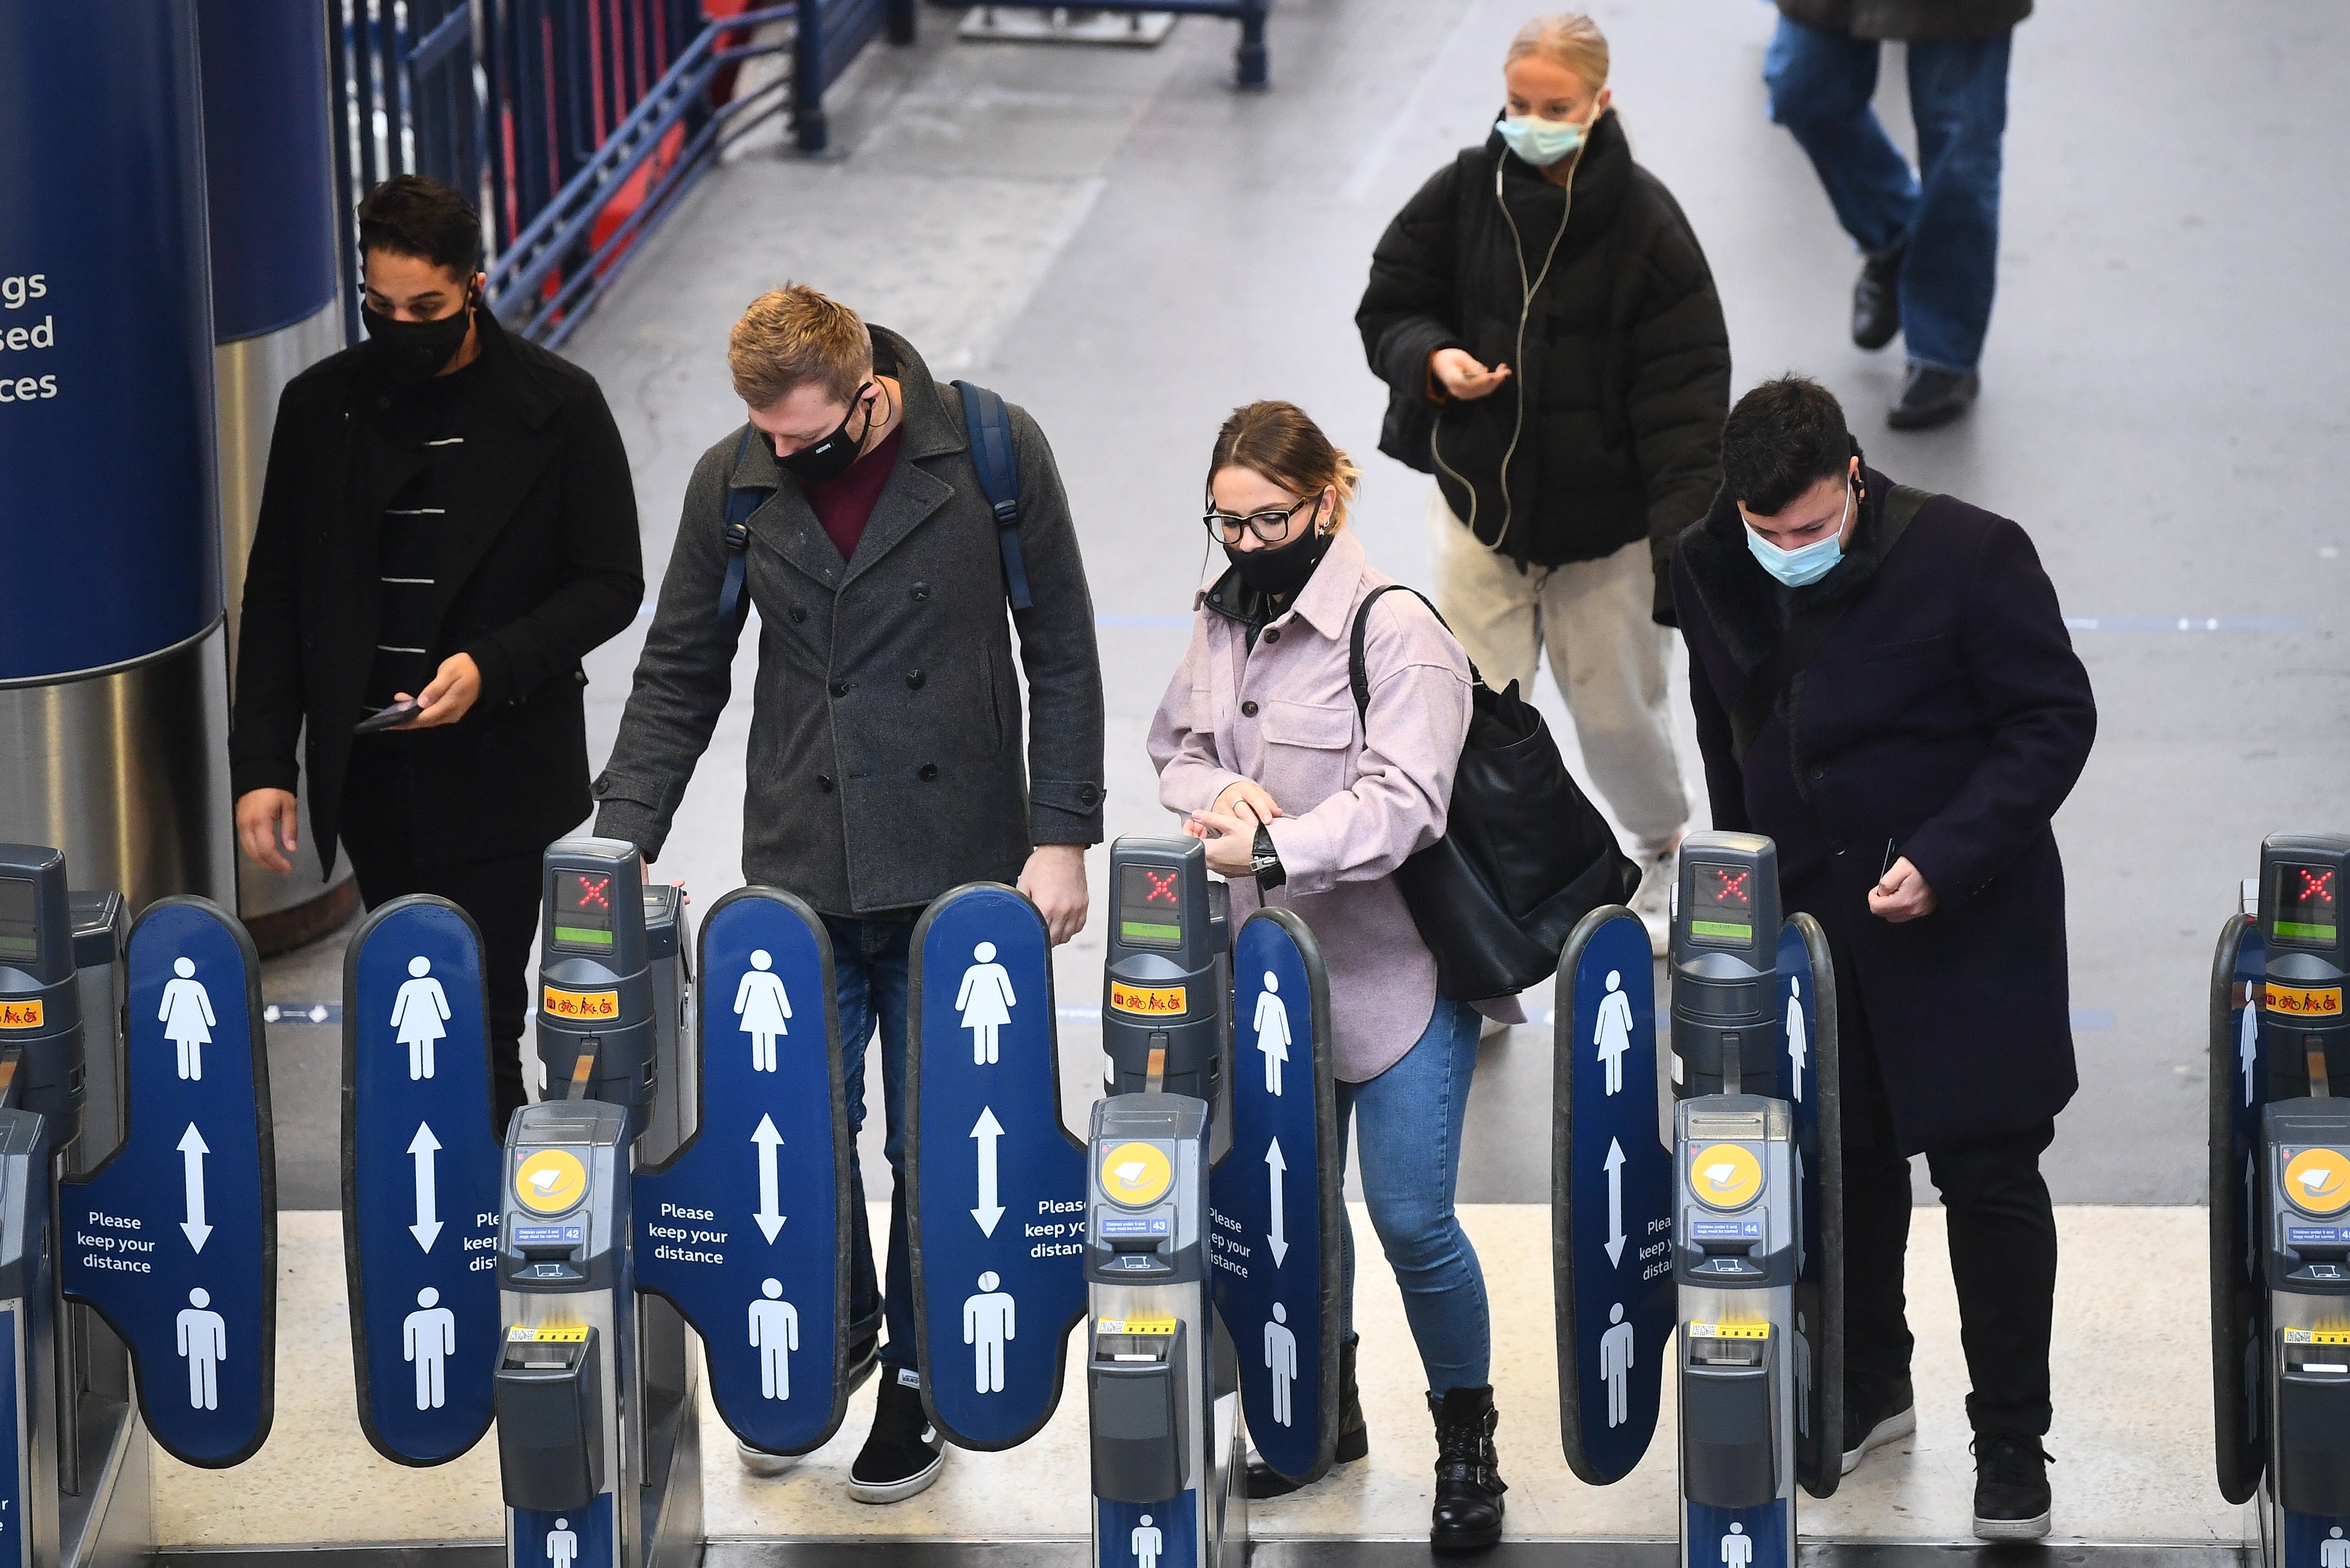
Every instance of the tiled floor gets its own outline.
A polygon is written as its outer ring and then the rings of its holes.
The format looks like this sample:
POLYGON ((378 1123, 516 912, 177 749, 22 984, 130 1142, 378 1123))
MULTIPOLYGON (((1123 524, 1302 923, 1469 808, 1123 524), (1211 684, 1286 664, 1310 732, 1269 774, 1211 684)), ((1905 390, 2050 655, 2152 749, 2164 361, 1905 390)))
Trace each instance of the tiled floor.
MULTIPOLYGON (((2058 1533, 2087 1541, 2241 1542, 2248 1517, 2219 1498, 2210 1477, 2201 1210, 2074 1207, 2058 1210, 2064 1251, 2056 1319, 2054 1470, 2058 1533)), ((501 1531, 494 1444, 435 1470, 406 1469, 373 1454, 355 1421, 339 1222, 331 1212, 282 1216, 277 1414, 269 1444, 242 1469, 207 1473, 157 1457, 158 1531, 166 1545, 486 1539, 501 1531)), ((1025 1447, 1003 1454, 955 1453, 937 1487, 914 1501, 881 1510, 848 1501, 845 1472, 865 1436, 872 1394, 860 1393, 837 1438, 782 1480, 752 1480, 735 1463, 731 1436, 703 1405, 707 1529, 713 1537, 1070 1538, 1085 1533, 1085 1399, 1074 1379, 1053 1422, 1025 1447)), ((1495 1304, 1494 1366, 1513 1537, 1661 1537, 1672 1533, 1673 1439, 1668 1424, 1636 1473, 1613 1489, 1588 1489, 1567 1472, 1558 1444, 1546 1210, 1528 1204, 1464 1208, 1495 1304)), ((1965 1536, 1972 1477, 1962 1410, 1963 1376, 1938 1208, 1917 1213, 1909 1274, 1920 1407, 1918 1439, 1874 1457, 1830 1501, 1803 1503, 1803 1529, 1809 1537, 1933 1540, 1965 1536)), ((1253 1507, 1252 1532, 1260 1537, 1414 1537, 1425 1532, 1433 1442, 1397 1292, 1359 1208, 1352 1214, 1362 1258, 1357 1310, 1373 1455, 1295 1498, 1253 1507)))

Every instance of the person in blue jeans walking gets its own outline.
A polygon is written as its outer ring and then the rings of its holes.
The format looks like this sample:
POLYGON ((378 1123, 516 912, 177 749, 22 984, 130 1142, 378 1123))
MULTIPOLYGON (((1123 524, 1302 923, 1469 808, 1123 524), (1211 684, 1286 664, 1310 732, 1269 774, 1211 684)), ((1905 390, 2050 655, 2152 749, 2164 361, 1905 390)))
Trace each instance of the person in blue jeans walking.
MULTIPOLYGON (((1344 524, 1357 471, 1301 410, 1271 400, 1235 410, 1213 443, 1204 522, 1231 565, 1201 601, 1185 656, 1156 713, 1148 740, 1163 805, 1183 815, 1186 833, 1205 839, 1208 867, 1229 878, 1235 923, 1266 901, 1289 907, 1313 929, 1327 966, 1340 1153, 1354 1136, 1369 1219, 1395 1275, 1424 1369, 1439 1445, 1430 1542, 1437 1552, 1480 1550, 1500 1539, 1503 1521, 1485 1282, 1453 1205, 1466 1106, 1476 1061, 1480 1018, 1470 1005, 1437 994, 1435 966, 1392 875, 1409 854, 1442 836, 1471 706, 1468 655, 1427 606, 1410 593, 1389 593, 1369 607, 1363 647, 1369 696, 1359 723, 1348 678, 1353 625, 1369 593, 1387 582, 1344 524)), ((1357 1390, 1352 1232, 1343 1227, 1339 1464, 1364 1459, 1369 1443, 1357 1390)), ((1253 1458, 1246 1480, 1251 1498, 1279 1496, 1295 1486, 1253 1458)))
MULTIPOLYGON (((705 452, 693 472, 659 603, 607 769, 596 782, 597 831, 659 855, 696 764, 729 698, 742 617, 755 606, 760 624, 743 801, 743 877, 798 894, 822 913, 834 952, 837 1006, 851 1129, 863 1126, 866 1052, 880 1043, 891 1199, 884 1266, 877 1282, 865 1205, 871 1178, 850 1154, 850 1386, 881 1368, 872 1430, 850 1469, 849 1494, 859 1502, 898 1502, 930 1487, 944 1464, 945 1442, 924 1417, 914 1331, 903 1184, 909 949, 913 922, 931 898, 968 880, 1017 881, 1060 944, 1081 929, 1088 909, 1084 851, 1102 837, 1104 709, 1092 607, 1070 511, 1046 440, 1024 410, 1007 409, 1028 596, 1010 612, 997 519, 972 453, 958 386, 936 382, 911 344, 803 285, 755 299, 731 332, 728 366, 748 419, 705 452), (746 535, 729 544, 729 503, 741 492, 746 535), (721 613, 730 579, 743 594, 733 618, 721 613)), ((794 1461, 744 1447, 745 1469, 774 1476, 794 1461)))
POLYGON ((1874 351, 1902 334, 1908 362, 1902 392, 1887 414, 1893 429, 1938 427, 1960 416, 1980 394, 1979 365, 1995 288, 2002 162, 2012 29, 2031 13, 2033 0, 1776 0, 1782 17, 1764 60, 1772 119, 1788 129, 1812 161, 1839 221, 1866 257, 1854 293, 1852 335, 1856 345, 1874 351), (1919 153, 1916 171, 1891 140, 1871 106, 1884 40, 1906 41, 1908 92, 1919 153))

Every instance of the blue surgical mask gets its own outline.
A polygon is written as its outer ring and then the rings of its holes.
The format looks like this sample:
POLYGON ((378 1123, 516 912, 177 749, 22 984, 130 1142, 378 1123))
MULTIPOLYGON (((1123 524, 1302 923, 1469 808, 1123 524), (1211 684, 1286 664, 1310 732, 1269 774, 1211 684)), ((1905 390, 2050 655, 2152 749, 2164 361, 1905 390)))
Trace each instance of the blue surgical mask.
POLYGON ((1789 551, 1771 543, 1750 526, 1744 529, 1749 551, 1770 576, 1789 587, 1800 587, 1817 582, 1836 566, 1841 558, 1841 539, 1845 522, 1848 520, 1853 492, 1847 484, 1844 509, 1836 530, 1820 539, 1789 551))
POLYGON ((1528 164, 1546 168, 1576 152, 1584 144, 1588 128, 1585 124, 1527 116, 1521 118, 1505 117, 1497 122, 1497 128, 1512 152, 1528 164))

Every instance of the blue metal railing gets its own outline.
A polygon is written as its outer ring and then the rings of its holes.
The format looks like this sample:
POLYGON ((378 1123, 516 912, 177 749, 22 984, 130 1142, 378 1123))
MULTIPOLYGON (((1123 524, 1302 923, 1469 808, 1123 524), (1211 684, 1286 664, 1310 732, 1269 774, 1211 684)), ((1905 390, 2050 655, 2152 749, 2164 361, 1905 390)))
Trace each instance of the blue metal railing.
MULTIPOLYGON (((819 152, 828 142, 822 97, 867 43, 885 31, 897 43, 912 40, 915 0, 795 0, 714 18, 702 14, 702 0, 327 0, 336 44, 337 177, 346 223, 359 195, 395 172, 420 171, 465 190, 483 212, 490 305, 509 327, 539 342, 559 345, 607 289, 636 244, 651 233, 727 144, 768 117, 788 109, 797 146, 819 152), (788 53, 792 68, 746 95, 736 94, 738 69, 749 59, 788 53)), ((348 335, 358 337, 355 232, 342 250, 348 335)))

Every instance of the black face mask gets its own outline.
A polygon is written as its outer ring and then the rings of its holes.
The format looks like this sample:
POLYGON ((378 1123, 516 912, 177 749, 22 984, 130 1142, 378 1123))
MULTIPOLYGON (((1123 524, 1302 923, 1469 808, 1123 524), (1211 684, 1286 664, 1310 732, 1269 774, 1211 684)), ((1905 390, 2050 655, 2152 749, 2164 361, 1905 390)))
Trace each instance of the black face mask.
POLYGON ((470 289, 465 306, 450 317, 420 322, 400 321, 363 306, 361 312, 372 361, 380 375, 395 388, 412 388, 432 379, 461 349, 470 328, 473 301, 470 289))
POLYGON ((864 403, 864 427, 854 439, 847 434, 849 421, 855 417, 854 405, 874 383, 862 383, 851 400, 852 407, 835 431, 788 454, 776 454, 777 464, 803 483, 821 482, 838 476, 855 463, 875 420, 875 399, 864 403))
POLYGON ((1327 548, 1333 535, 1310 528, 1298 537, 1280 545, 1244 552, 1229 544, 1223 547, 1243 585, 1253 592, 1284 598, 1300 589, 1313 575, 1327 548))

